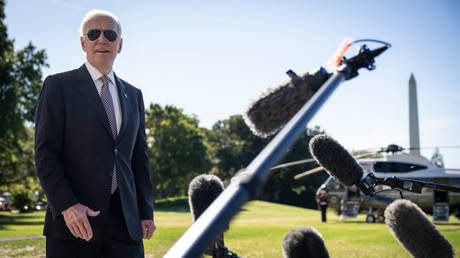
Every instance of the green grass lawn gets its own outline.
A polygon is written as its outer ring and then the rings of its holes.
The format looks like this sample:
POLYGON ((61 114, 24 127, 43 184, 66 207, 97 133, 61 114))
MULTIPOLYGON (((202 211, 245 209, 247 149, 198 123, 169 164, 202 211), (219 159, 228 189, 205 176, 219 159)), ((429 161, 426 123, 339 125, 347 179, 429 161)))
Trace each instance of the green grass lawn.
MULTIPOLYGON (((360 215, 358 219, 342 222, 333 212, 328 211, 328 223, 321 223, 319 211, 259 201, 254 201, 245 205, 242 210, 231 222, 230 229, 224 236, 226 246, 232 251, 243 257, 282 257, 281 248, 282 237, 290 230, 303 225, 315 227, 323 236, 331 257, 410 257, 389 232, 385 224, 380 223, 372 224, 364 223, 364 215, 360 215)), ((192 218, 187 209, 183 207, 157 208, 155 215, 157 230, 153 238, 144 242, 147 257, 162 257, 192 223, 192 218)), ((0 212, 0 237, 9 237, 41 234, 44 215, 43 211, 29 214, 13 214, 0 212)), ((39 257, 44 255, 45 239, 36 239, 34 240, 25 240, 0 242, 0 257, 39 257)), ((449 223, 436 223, 436 226, 454 247, 456 254, 460 253, 460 221, 451 215, 449 223)))

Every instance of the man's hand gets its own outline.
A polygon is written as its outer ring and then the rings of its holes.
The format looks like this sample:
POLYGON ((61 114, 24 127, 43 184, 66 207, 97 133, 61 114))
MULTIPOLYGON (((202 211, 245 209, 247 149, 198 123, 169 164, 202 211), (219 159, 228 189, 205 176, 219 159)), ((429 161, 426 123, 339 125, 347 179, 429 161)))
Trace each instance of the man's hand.
POLYGON ((87 207, 79 203, 78 203, 63 211, 62 213, 67 226, 71 232, 75 237, 81 238, 87 241, 89 241, 93 236, 92 230, 88 220, 87 215, 93 217, 100 215, 100 211, 94 211, 87 207))
POLYGON ((141 226, 144 240, 145 239, 149 239, 151 238, 153 234, 156 229, 156 227, 153 221, 151 220, 141 220, 141 226))

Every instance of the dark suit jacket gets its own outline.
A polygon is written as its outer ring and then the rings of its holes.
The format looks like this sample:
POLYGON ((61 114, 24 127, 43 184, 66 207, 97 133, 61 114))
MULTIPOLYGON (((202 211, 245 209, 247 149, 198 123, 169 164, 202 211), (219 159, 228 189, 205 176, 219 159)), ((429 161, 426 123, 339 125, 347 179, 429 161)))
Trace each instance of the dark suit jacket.
POLYGON ((93 231, 93 240, 97 239, 100 234, 107 216, 110 200, 110 189, 114 163, 118 172, 118 184, 123 211, 130 237, 134 240, 142 240, 141 219, 153 220, 153 208, 152 185, 149 172, 145 128, 144 104, 141 91, 115 76, 121 106, 122 122, 118 138, 114 141, 103 104, 85 64, 78 69, 46 77, 40 93, 35 120, 35 157, 38 176, 48 199, 48 206, 45 219, 44 234, 61 239, 75 239, 66 225, 61 212, 78 202, 96 211, 101 211, 100 216, 88 217, 93 231))

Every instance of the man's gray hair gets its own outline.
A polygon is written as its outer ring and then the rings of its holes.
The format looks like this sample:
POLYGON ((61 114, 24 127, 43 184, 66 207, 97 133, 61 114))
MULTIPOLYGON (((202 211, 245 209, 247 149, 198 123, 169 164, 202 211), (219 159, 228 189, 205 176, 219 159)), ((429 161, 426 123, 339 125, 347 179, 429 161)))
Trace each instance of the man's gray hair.
POLYGON ((103 16, 112 18, 116 23, 117 24, 119 37, 121 37, 121 32, 122 32, 121 28, 121 24, 117 16, 112 13, 108 11, 93 9, 87 13, 83 19, 80 27, 79 32, 81 36, 84 36, 84 33, 86 33, 86 29, 89 21, 96 17, 103 16))

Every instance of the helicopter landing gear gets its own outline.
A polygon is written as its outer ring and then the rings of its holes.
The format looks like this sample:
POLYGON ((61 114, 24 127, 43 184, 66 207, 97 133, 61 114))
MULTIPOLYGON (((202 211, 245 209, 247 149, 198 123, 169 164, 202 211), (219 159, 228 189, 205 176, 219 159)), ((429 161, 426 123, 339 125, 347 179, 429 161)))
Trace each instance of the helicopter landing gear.
POLYGON ((368 223, 375 223, 376 221, 376 219, 374 215, 373 214, 369 214, 368 216, 367 214, 366 221, 368 223))
POLYGON ((374 223, 376 222, 376 218, 373 213, 372 207, 370 207, 368 213, 368 214, 366 218, 366 222, 369 223, 374 223))

